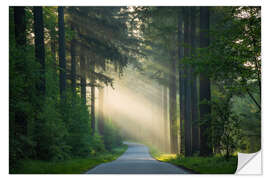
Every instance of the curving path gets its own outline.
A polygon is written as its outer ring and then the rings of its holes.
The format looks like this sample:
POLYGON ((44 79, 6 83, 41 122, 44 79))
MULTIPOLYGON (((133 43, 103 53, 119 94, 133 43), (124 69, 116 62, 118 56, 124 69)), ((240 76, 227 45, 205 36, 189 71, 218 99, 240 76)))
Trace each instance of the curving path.
POLYGON ((189 174, 189 172, 183 169, 168 163, 158 161, 152 158, 150 155, 147 147, 141 144, 136 143, 124 142, 124 143, 128 145, 128 148, 126 152, 121 156, 117 159, 111 162, 101 164, 92 169, 85 173, 88 174, 189 174))

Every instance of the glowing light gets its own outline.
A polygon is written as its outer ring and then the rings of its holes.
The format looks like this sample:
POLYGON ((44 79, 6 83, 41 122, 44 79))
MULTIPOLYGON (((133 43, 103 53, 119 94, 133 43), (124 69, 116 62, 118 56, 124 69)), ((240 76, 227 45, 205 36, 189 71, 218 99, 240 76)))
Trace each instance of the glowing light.
MULTIPOLYGON (((104 99, 104 105, 103 116, 107 119, 111 121, 116 125, 123 136, 134 140, 138 140, 144 142, 150 143, 160 147, 164 145, 164 122, 163 115, 164 111, 162 105, 162 88, 153 80, 147 79, 147 77, 142 78, 134 73, 126 73, 122 78, 114 77, 115 81, 114 88, 108 87, 105 88, 104 99), (131 81, 133 85, 130 86, 131 81)), ((98 98, 96 103, 98 106, 98 98)), ((97 112, 99 111, 96 105, 97 112)))

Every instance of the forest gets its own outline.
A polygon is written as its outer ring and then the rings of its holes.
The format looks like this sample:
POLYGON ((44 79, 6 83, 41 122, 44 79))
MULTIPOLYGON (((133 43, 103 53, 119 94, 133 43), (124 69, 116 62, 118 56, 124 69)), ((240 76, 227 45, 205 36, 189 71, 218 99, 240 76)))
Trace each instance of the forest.
POLYGON ((234 173, 237 162, 237 152, 252 153, 261 150, 261 8, 249 6, 210 6, 184 6, 166 7, 142 6, 114 7, 76 6, 65 7, 45 6, 15 6, 9 8, 9 174, 64 174, 83 173, 97 165, 117 159, 129 148, 124 142, 134 142, 143 144, 148 147, 151 155, 156 159, 184 167, 197 173, 234 173))

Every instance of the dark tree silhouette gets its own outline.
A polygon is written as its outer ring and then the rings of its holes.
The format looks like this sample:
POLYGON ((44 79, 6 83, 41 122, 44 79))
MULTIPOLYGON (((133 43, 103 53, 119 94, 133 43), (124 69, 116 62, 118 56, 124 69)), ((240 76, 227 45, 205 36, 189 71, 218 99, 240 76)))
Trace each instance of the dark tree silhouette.
MULTIPOLYGON (((194 67, 191 67, 191 102, 192 120, 192 153, 198 152, 199 150, 199 136, 198 117, 198 111, 197 92, 197 77, 194 73, 194 67)), ((191 7, 191 50, 191 54, 192 56, 195 55, 195 49, 196 27, 196 7, 191 7)))
MULTIPOLYGON (((25 7, 21 6, 23 7, 14 7, 14 23, 15 33, 16 47, 21 48, 25 47, 26 45, 26 28, 25 11, 25 7)), ((15 137, 17 137, 20 133, 24 135, 28 134, 27 133, 27 120, 25 114, 17 111, 15 114, 15 125, 16 123, 15 130, 12 131, 15 132, 15 137)), ((18 71, 23 71, 23 67, 18 66, 16 67, 18 71)), ((11 95, 11 88, 10 90, 10 97, 11 95)))
POLYGON ((45 94, 45 57, 44 38, 43 12, 42 7, 34 7, 34 25, 35 43, 35 55, 36 59, 40 64, 41 65, 40 70, 40 80, 37 85, 38 93, 39 94, 43 97, 45 94))
POLYGON ((169 76, 170 76, 169 98, 170 106, 169 112, 170 112, 170 127, 171 151, 172 153, 176 153, 178 152, 177 133, 176 126, 177 126, 176 107, 176 53, 173 51, 171 51, 171 57, 172 57, 170 61, 171 71, 169 76))
POLYGON ((19 7, 14 7, 14 16, 15 32, 15 39, 17 44, 21 46, 25 46, 26 44, 26 26, 25 11, 25 7, 23 6, 19 7))
POLYGON ((58 19, 59 37, 59 56, 60 74, 60 94, 62 103, 64 104, 65 100, 66 82, 66 65, 65 48, 65 36, 64 19, 64 7, 58 7, 58 19))
MULTIPOLYGON (((95 82, 95 78, 92 74, 91 81, 91 85, 92 83, 91 90, 91 123, 92 133, 94 136, 95 130, 95 85, 94 87, 95 82)), ((95 72, 95 63, 96 62, 92 61, 91 65, 90 69, 91 67, 91 72, 95 72)))
POLYGON ((81 75, 80 73, 81 79, 80 77, 81 87, 81 97, 84 104, 86 104, 86 71, 85 69, 86 65, 85 60, 85 56, 83 51, 81 47, 80 62, 80 69, 81 75))
MULTIPOLYGON (((191 140, 191 90, 190 65, 185 65, 185 71, 184 69, 185 82, 184 86, 186 90, 185 93, 185 107, 186 105, 185 112, 185 126, 184 124, 185 132, 185 156, 191 156, 192 147, 191 140)), ((184 42, 185 46, 184 51, 184 55, 185 57, 189 57, 190 55, 190 47, 189 49, 190 41, 190 7, 185 7, 184 10, 184 42)))
MULTIPOLYGON (((209 104, 201 103, 199 107, 200 111, 200 118, 203 122, 199 123, 201 124, 200 129, 200 155, 203 156, 207 156, 212 155, 211 140, 211 121, 210 116, 208 116, 211 112, 211 108, 209 104)), ((209 46, 209 7, 200 7, 200 48, 204 48, 208 46, 209 46)), ((210 82, 210 80, 205 74, 201 73, 200 76, 200 102, 205 101, 203 100, 210 101, 211 97, 210 82)))
POLYGON ((184 128, 183 126, 184 120, 185 114, 184 116, 185 111, 184 96, 184 92, 183 75, 184 77, 183 70, 182 60, 183 56, 183 11, 182 13, 183 8, 179 8, 178 13, 178 49, 179 67, 179 96, 180 120, 180 154, 184 154, 184 128))
MULTIPOLYGON (((76 93, 76 53, 75 48, 76 50, 75 43, 75 38, 73 35, 73 37, 70 44, 70 48, 71 64, 71 84, 73 96, 75 97, 76 93)), ((74 25, 75 24, 71 23, 71 30, 73 31, 75 30, 74 25)))

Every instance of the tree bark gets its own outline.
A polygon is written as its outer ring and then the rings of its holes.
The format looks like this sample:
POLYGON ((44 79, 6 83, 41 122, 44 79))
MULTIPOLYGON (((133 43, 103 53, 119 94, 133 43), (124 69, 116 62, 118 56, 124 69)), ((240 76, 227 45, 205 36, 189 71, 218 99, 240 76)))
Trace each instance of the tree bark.
POLYGON ((64 20, 64 7, 58 7, 58 19, 59 37, 59 56, 60 74, 60 93, 61 101, 62 105, 65 104, 65 100, 66 82, 66 66, 65 49, 65 37, 64 20))
MULTIPOLYGON (((96 134, 95 133, 95 86, 91 86, 91 121, 92 135, 96 134)), ((95 70, 95 65, 94 61, 92 61, 91 68, 92 72, 96 71, 95 70)), ((95 81, 95 76, 94 78, 92 74, 91 80, 91 84, 92 82, 94 85, 95 81)))
POLYGON ((171 148, 171 152, 174 153, 178 153, 178 149, 177 132, 177 127, 176 102, 176 57, 173 51, 171 53, 171 63, 170 82, 170 89, 169 93, 170 107, 170 130, 171 148))
MULTIPOLYGON (((76 59, 75 44, 75 37, 73 37, 71 41, 70 47, 71 63, 71 86, 73 97, 75 97, 76 93, 76 59)), ((71 30, 73 31, 75 30, 74 25, 72 22, 71 26, 71 30)))
MULTIPOLYGON (((16 47, 20 48, 26 46, 26 28, 25 11, 25 7, 14 7, 14 22, 16 47)), ((15 112, 15 127, 11 130, 16 133, 15 134, 14 137, 18 136, 19 132, 20 133, 26 136, 27 134, 27 120, 25 114, 21 112, 15 112)), ((16 66, 16 69, 23 72, 23 67, 21 66, 16 66)))
MULTIPOLYGON (((194 72, 194 68, 192 66, 191 68, 191 102, 192 120, 192 154, 193 154, 199 151, 199 136, 198 117, 198 111, 197 92, 197 77, 194 72)), ((191 49, 191 55, 194 55, 195 53, 195 47, 196 29, 196 7, 191 7, 191 49)))
POLYGON ((86 78, 85 65, 86 67, 85 62, 85 56, 81 48, 80 57, 80 69, 81 79, 80 77, 81 85, 81 97, 83 104, 86 104, 86 78))
MULTIPOLYGON (((201 103, 199 107, 200 111, 200 142, 200 155, 203 156, 208 156, 212 155, 212 150, 211 125, 211 119, 209 115, 211 114, 211 108, 209 104, 203 104, 201 103)), ((200 48, 204 48, 209 46, 209 7, 200 7, 200 48)), ((210 81, 206 74, 201 73, 200 76, 200 102, 204 100, 209 101, 211 100, 211 96, 210 81)))
POLYGON ((98 127, 100 135, 104 136, 104 120, 103 109, 104 93, 104 88, 99 88, 99 100, 98 98, 99 102, 99 114, 98 123, 98 127))
POLYGON ((25 7, 23 6, 19 7, 14 7, 14 16, 15 32, 15 36, 16 44, 20 46, 25 46, 26 44, 26 24, 25 11, 25 7))
POLYGON ((163 86, 163 114, 164 130, 164 143, 165 149, 164 147, 165 152, 169 152, 169 145, 168 140, 169 142, 168 135, 168 105, 167 103, 168 99, 167 95, 168 97, 168 91, 166 86, 163 86))
POLYGON ((184 95, 183 76, 183 66, 181 63, 183 56, 183 19, 182 8, 178 10, 178 50, 179 68, 179 99, 180 117, 180 154, 184 154, 184 127, 183 127, 185 107, 184 104, 184 95))
MULTIPOLYGON (((44 34, 43 15, 43 11, 42 7, 34 7, 33 11, 34 13, 34 24, 35 44, 35 56, 36 60, 40 65, 40 70, 39 79, 36 85, 37 89, 37 95, 40 100, 42 100, 38 103, 38 107, 37 107, 39 111, 42 111, 42 105, 44 104, 45 92, 45 55, 44 38, 44 34)), ((38 135, 36 138, 37 143, 36 146, 36 152, 38 157, 43 159, 47 159, 46 158, 47 151, 42 148, 42 142, 44 142, 44 137, 38 135)), ((44 120, 40 119, 41 118, 36 118, 36 123, 35 121, 36 126, 35 128, 36 134, 40 134, 37 132, 41 130, 40 129, 44 124, 44 120)))
MULTIPOLYGON (((189 65, 185 65, 184 68, 185 68, 184 72, 185 80, 184 88, 186 89, 185 100, 185 118, 185 127, 184 125, 185 131, 185 156, 191 156, 192 147, 191 136, 191 90, 191 84, 190 71, 190 67, 189 65)), ((189 57, 190 55, 190 47, 189 49, 190 43, 190 7, 186 7, 185 9, 184 7, 184 44, 185 42, 184 55, 185 57, 189 57)))
POLYGON ((38 93, 39 95, 40 93, 40 97, 44 97, 45 93, 45 57, 44 38, 44 33, 43 16, 43 12, 42 7, 34 7, 34 25, 35 43, 35 57, 41 66, 40 69, 40 79, 37 85, 38 93))

